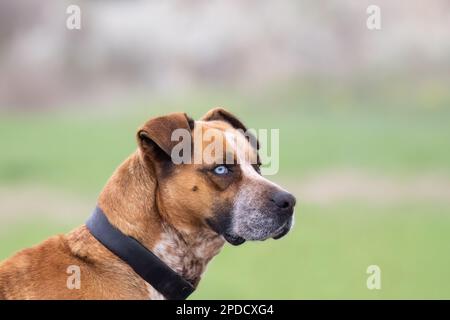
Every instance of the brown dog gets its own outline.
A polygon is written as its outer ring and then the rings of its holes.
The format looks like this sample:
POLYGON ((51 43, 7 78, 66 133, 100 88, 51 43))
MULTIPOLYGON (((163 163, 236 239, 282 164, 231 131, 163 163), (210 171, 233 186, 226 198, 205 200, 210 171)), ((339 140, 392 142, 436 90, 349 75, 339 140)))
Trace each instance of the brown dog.
MULTIPOLYGON (((137 138, 139 147, 114 173, 101 193, 98 202, 110 223, 124 234, 135 239, 144 247, 150 250, 164 263, 195 287, 198 283, 207 264, 219 251, 226 241, 237 246, 247 240, 264 240, 270 238, 280 238, 291 229, 295 200, 293 196, 259 174, 258 151, 238 129, 247 130, 239 120, 223 109, 218 108, 210 111, 199 121, 194 121, 181 112, 149 120, 138 132, 137 138), (177 129, 183 129, 191 135, 194 147, 196 143, 205 144, 204 139, 197 140, 207 129, 224 138, 227 151, 219 157, 231 157, 234 162, 226 165, 195 163, 174 164, 170 155, 175 143, 170 136, 177 129), (230 133, 234 138, 233 142, 229 139, 230 133)), ((84 224, 66 235, 55 236, 34 247, 22 251, 0 264, 0 299, 160 299, 165 297, 138 275, 130 265, 109 250, 95 238, 84 224), (79 271, 80 283, 74 286, 70 285, 71 270, 79 271)))

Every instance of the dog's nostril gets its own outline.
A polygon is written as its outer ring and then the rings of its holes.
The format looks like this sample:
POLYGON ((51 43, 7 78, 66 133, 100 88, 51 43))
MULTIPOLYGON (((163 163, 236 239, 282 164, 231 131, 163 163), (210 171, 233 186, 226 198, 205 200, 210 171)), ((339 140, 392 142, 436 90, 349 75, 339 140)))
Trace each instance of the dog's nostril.
POLYGON ((272 201, 281 209, 292 209, 294 206, 296 201, 295 197, 291 194, 287 192, 283 191, 282 191, 275 193, 272 199, 270 200, 272 201))
POLYGON ((288 208, 290 206, 289 202, 286 201, 282 204, 281 208, 288 208))

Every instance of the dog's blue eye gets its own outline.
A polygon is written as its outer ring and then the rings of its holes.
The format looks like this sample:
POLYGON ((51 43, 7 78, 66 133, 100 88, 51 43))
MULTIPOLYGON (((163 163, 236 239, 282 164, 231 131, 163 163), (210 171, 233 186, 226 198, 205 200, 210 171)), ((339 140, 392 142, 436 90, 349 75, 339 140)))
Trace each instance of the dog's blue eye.
POLYGON ((228 173, 228 171, 229 171, 227 167, 223 165, 221 165, 214 168, 214 173, 218 175, 224 175, 228 173))

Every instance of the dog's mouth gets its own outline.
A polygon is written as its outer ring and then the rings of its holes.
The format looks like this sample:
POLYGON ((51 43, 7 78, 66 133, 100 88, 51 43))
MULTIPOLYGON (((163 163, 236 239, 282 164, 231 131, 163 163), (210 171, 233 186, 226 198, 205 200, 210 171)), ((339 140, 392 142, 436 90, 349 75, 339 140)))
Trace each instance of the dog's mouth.
MULTIPOLYGON (((260 239, 258 240, 265 240, 269 238, 273 238, 273 239, 277 240, 283 237, 291 230, 293 223, 293 219, 291 218, 284 224, 274 231, 270 236, 266 238, 260 239)), ((231 232, 225 232, 227 233, 223 233, 223 236, 227 242, 235 246, 237 246, 243 244, 247 239, 236 234, 231 232)))
POLYGON ((239 236, 228 233, 224 233, 223 236, 227 242, 235 246, 237 246, 243 244, 246 240, 243 238, 239 236))
POLYGON ((242 237, 235 234, 231 231, 230 230, 229 226, 229 222, 228 222, 224 225, 215 220, 211 219, 207 219, 207 223, 211 228, 214 231, 220 235, 229 243, 235 246, 237 246, 243 244, 246 240, 242 237))
POLYGON ((288 220, 286 224, 280 227, 274 234, 272 238, 276 240, 277 240, 283 237, 291 230, 293 222, 293 220, 292 218, 288 220))

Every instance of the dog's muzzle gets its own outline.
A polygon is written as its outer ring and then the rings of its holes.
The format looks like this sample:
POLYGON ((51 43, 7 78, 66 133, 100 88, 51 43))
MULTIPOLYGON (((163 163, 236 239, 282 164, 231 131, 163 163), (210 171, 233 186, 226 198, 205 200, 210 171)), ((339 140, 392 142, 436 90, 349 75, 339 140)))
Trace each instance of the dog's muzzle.
POLYGON ((234 210, 231 215, 232 217, 230 226, 226 231, 225 239, 233 245, 237 245, 242 243, 246 240, 265 240, 270 238, 279 239, 288 233, 292 227, 294 208, 296 201, 295 197, 291 194, 283 190, 276 190, 270 193, 266 193, 265 200, 261 202, 261 197, 252 198, 247 196, 243 201, 236 203, 234 210))
POLYGON ((270 238, 279 239, 286 235, 290 230, 293 224, 293 214, 296 201, 295 197, 291 194, 285 191, 279 191, 277 190, 263 202, 258 199, 237 203, 230 212, 220 212, 212 219, 208 219, 207 222, 214 231, 223 236, 226 241, 235 246, 243 244, 245 241, 254 240, 262 241, 270 238), (254 204, 259 202, 259 206, 254 204))

